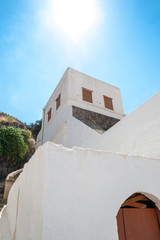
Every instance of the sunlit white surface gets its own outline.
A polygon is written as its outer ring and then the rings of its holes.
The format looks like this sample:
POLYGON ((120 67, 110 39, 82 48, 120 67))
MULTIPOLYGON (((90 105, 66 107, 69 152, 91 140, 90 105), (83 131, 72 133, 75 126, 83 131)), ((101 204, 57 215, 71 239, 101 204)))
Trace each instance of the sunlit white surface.
POLYGON ((76 42, 93 27, 96 22, 97 15, 97 11, 96 4, 95 0, 54 0, 53 7, 53 14, 54 20, 56 24, 62 32, 66 34, 68 37, 76 42))

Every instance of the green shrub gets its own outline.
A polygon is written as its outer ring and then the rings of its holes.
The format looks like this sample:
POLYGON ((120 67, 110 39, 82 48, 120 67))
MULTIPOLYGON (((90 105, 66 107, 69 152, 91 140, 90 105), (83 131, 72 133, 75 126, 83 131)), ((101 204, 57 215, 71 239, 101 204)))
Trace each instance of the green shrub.
POLYGON ((37 136, 41 129, 42 121, 43 120, 38 120, 34 123, 32 123, 28 125, 26 123, 27 128, 31 131, 34 139, 36 140, 37 136))
POLYGON ((24 156, 28 149, 28 141, 31 137, 31 132, 27 130, 18 128, 10 127, 3 127, 1 128, 0 129, 0 154, 2 157, 6 157, 13 162, 15 162, 17 163, 22 161, 24 156))

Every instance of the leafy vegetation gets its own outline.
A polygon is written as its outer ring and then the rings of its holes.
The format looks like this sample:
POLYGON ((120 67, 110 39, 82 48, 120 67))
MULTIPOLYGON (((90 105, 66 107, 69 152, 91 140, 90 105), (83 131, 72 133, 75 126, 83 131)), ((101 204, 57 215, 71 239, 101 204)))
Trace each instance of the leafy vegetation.
POLYGON ((23 161, 23 158, 26 153, 28 149, 28 142, 31 137, 31 132, 28 130, 18 128, 10 127, 1 127, 0 130, 0 156, 5 157, 10 161, 13 162, 17 163, 23 161))
POLYGON ((31 131, 34 138, 35 139, 36 139, 39 132, 41 128, 42 120, 38 120, 34 123, 30 123, 32 124, 27 125, 27 128, 31 131))

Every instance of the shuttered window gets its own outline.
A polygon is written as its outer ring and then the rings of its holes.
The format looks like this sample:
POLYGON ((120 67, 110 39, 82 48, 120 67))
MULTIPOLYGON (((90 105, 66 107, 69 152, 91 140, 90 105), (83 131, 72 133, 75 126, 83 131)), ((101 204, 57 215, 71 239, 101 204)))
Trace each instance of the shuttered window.
POLYGON ((51 118, 51 107, 50 109, 47 114, 48 114, 48 122, 51 118))
POLYGON ((82 88, 82 95, 83 101, 86 101, 92 103, 92 91, 84 88, 82 88))
POLYGON ((112 98, 106 96, 102 96, 104 97, 104 102, 105 108, 107 108, 113 110, 113 107, 112 98))
POLYGON ((58 109, 61 103, 61 94, 59 94, 58 98, 56 100, 56 111, 58 109))

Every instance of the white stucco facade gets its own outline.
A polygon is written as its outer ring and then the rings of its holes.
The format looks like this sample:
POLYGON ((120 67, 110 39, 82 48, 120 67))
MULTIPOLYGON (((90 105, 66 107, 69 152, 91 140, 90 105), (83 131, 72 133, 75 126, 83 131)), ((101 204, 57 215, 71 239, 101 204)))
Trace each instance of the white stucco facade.
POLYGON ((134 111, 127 115, 119 122, 102 135, 101 141, 97 142, 95 139, 90 141, 90 147, 97 149, 106 150, 116 152, 131 154, 136 154, 142 156, 157 158, 160 158, 160 111, 159 102, 160 104, 160 91, 136 109, 134 111))
MULTIPOLYGON (((98 113, 118 119, 121 119, 124 115, 123 106, 120 92, 120 88, 115 87, 91 77, 70 68, 68 68, 64 74, 61 80, 43 110, 42 128, 37 138, 37 147, 48 141, 57 142, 55 143, 61 144, 67 147, 75 146, 76 145, 71 143, 78 138, 74 139, 74 134, 69 135, 73 130, 73 126, 69 128, 71 122, 74 121, 72 114, 72 106, 80 107, 80 108, 98 113), (92 91, 92 103, 82 100, 82 88, 92 91), (112 98, 113 110, 105 108, 103 95, 112 98), (61 95, 61 103, 58 109, 56 111, 56 100, 59 95, 61 95), (51 108, 51 118, 48 122, 47 114, 51 108)), ((81 135, 80 138, 84 138, 88 133, 81 131, 81 135)), ((75 129, 80 127, 79 126, 80 121, 76 121, 75 129)), ((86 130, 90 132, 89 128, 86 130)))
MULTIPOLYGON (((50 121, 44 125, 44 142, 51 141, 62 145, 71 148, 74 146, 104 150, 129 154, 136 154, 142 156, 157 158, 160 158, 160 135, 158 129, 160 129, 160 108, 158 107, 160 100, 160 91, 155 95, 128 115, 124 116, 120 93, 119 89, 87 76, 72 69, 68 69, 62 79, 65 87, 71 90, 61 91, 66 93, 64 100, 58 110, 53 115, 50 121), (72 116, 72 105, 109 116, 121 119, 121 120, 108 130, 102 134, 100 134, 77 119, 72 116), (114 108, 117 112, 104 108, 100 108, 98 97, 101 98, 101 106, 103 103, 103 95, 111 96, 117 104, 117 109, 115 103, 114 108), (82 100, 82 94, 81 90, 82 86, 88 89, 92 89, 97 98, 93 98, 93 103, 88 103, 82 100), (74 80, 77 84, 73 84, 74 80), (75 89, 71 87, 75 85, 75 89), (71 97, 73 91, 73 97, 71 97)), ((55 101, 55 99, 61 90, 58 88, 54 91, 58 92, 53 94, 55 97, 53 101, 49 100, 48 104, 51 107, 55 101)))
POLYGON ((160 190, 159 185, 160 159, 152 159, 136 156, 111 153, 110 152, 76 148, 72 149, 64 148, 53 143, 47 143, 37 149, 34 156, 25 166, 24 170, 14 185, 10 192, 7 207, 3 210, 0 225, 1 240, 12 239, 20 240, 37 239, 48 240, 52 239, 59 240, 69 240, 73 239, 80 240, 102 240, 106 239, 113 240, 118 240, 116 216, 121 205, 129 196, 136 192, 140 192, 144 194, 154 201, 158 208, 160 208, 160 190))

